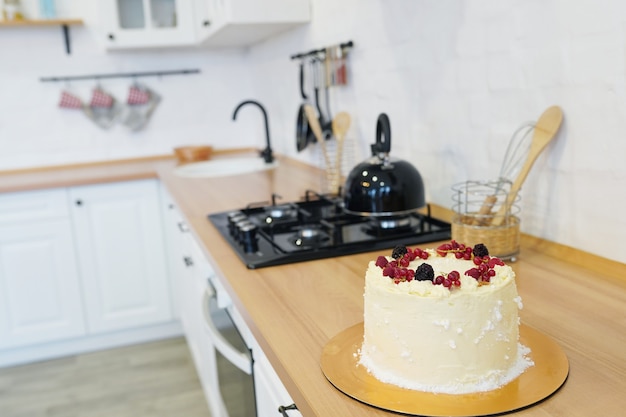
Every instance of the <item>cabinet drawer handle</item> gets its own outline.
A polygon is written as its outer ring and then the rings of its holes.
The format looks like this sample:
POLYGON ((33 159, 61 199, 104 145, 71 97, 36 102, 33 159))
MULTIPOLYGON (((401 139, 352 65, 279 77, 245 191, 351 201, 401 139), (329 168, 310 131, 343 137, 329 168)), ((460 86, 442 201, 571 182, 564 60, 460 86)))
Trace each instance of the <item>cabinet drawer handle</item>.
POLYGON ((76 200, 75 203, 76 206, 82 206, 83 204, 82 200, 78 199, 80 200, 76 200))
POLYGON ((287 406, 279 406, 278 410, 282 415, 284 417, 289 417, 288 413, 286 412, 289 410, 296 410, 298 409, 295 403, 287 406))
POLYGON ((185 256, 184 258, 183 256, 183 261, 185 265, 185 266, 189 267, 194 265, 193 259, 190 257, 185 256))
POLYGON ((180 231, 180 232, 185 233, 189 232, 189 228, 187 224, 185 222, 181 221, 177 223, 178 227, 180 231))

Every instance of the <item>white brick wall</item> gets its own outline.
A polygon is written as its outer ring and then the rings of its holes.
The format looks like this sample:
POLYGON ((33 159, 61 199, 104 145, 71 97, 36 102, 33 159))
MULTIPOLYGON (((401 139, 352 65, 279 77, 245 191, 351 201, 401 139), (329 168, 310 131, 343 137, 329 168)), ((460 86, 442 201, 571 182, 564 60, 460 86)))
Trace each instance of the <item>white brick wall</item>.
MULTIPOLYGON (((87 28, 72 28, 74 54, 65 57, 58 29, 1 30, 0 41, 0 168, 161 153, 180 143, 208 142, 222 146, 263 144, 261 118, 249 114, 234 123, 230 120, 233 108, 241 100, 254 97, 267 105, 271 132, 276 151, 316 164, 322 159, 314 146, 298 154, 295 147, 295 118, 300 99, 297 87, 297 63, 288 58, 294 53, 349 40, 356 42, 350 58, 350 86, 331 90, 331 109, 349 111, 355 121, 348 138, 356 143, 349 155, 355 163, 366 157, 370 143, 374 141, 376 116, 383 111, 391 117, 394 156, 414 162, 425 179, 429 200, 450 207, 450 185, 469 179, 488 179, 497 176, 509 136, 521 123, 536 119, 545 108, 556 103, 562 107, 566 118, 558 139, 537 162, 524 187, 522 198, 523 231, 626 263, 626 255, 620 244, 626 236, 626 218, 620 209, 626 205, 626 144, 625 39, 626 4, 620 0, 343 0, 313 0, 313 23, 245 51, 222 52, 186 50, 107 54, 99 50, 87 28), (42 75, 201 67, 203 75, 144 80, 165 96, 147 131, 131 134, 117 127, 106 133, 85 119, 55 108, 61 86, 37 82, 42 75)), ((129 80, 102 83, 123 97, 129 80)), ((82 83, 73 86, 87 94, 93 83, 82 83)))

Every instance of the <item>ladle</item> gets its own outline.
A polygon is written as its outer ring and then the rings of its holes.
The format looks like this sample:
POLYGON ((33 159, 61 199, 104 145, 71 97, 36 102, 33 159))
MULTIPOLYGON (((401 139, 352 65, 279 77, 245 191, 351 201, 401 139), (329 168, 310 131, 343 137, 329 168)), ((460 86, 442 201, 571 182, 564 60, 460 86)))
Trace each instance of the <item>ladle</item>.
MULTIPOLYGON (((516 198, 519 191, 535 161, 542 152, 556 135, 562 122, 563 116, 561 108, 557 106, 552 106, 545 110, 536 123, 532 140, 527 158, 518 175, 513 183, 504 203, 503 203, 491 222, 492 226, 501 226, 512 205, 516 198)), ((487 199, 492 197, 488 195, 487 199)))

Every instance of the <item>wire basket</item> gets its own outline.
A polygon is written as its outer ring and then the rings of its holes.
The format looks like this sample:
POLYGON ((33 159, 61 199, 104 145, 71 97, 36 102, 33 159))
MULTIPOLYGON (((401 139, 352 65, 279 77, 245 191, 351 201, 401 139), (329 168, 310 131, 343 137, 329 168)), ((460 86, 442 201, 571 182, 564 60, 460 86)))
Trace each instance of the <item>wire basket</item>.
POLYGON ((467 181, 453 186, 453 208, 454 213, 451 225, 451 231, 452 239, 467 245, 474 245, 481 243, 487 247, 491 256, 514 261, 519 253, 520 236, 519 201, 519 194, 510 207, 500 215, 500 210, 506 199, 512 182, 502 179, 497 181, 467 181))

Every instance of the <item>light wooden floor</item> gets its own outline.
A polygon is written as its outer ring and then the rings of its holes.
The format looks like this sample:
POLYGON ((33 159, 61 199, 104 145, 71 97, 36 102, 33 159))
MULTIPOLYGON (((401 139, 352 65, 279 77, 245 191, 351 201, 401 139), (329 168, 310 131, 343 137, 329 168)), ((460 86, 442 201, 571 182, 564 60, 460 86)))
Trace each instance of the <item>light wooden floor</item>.
POLYGON ((0 417, 211 417, 184 337, 166 340, 74 356, 60 359, 13 367, 0 369, 0 417))

